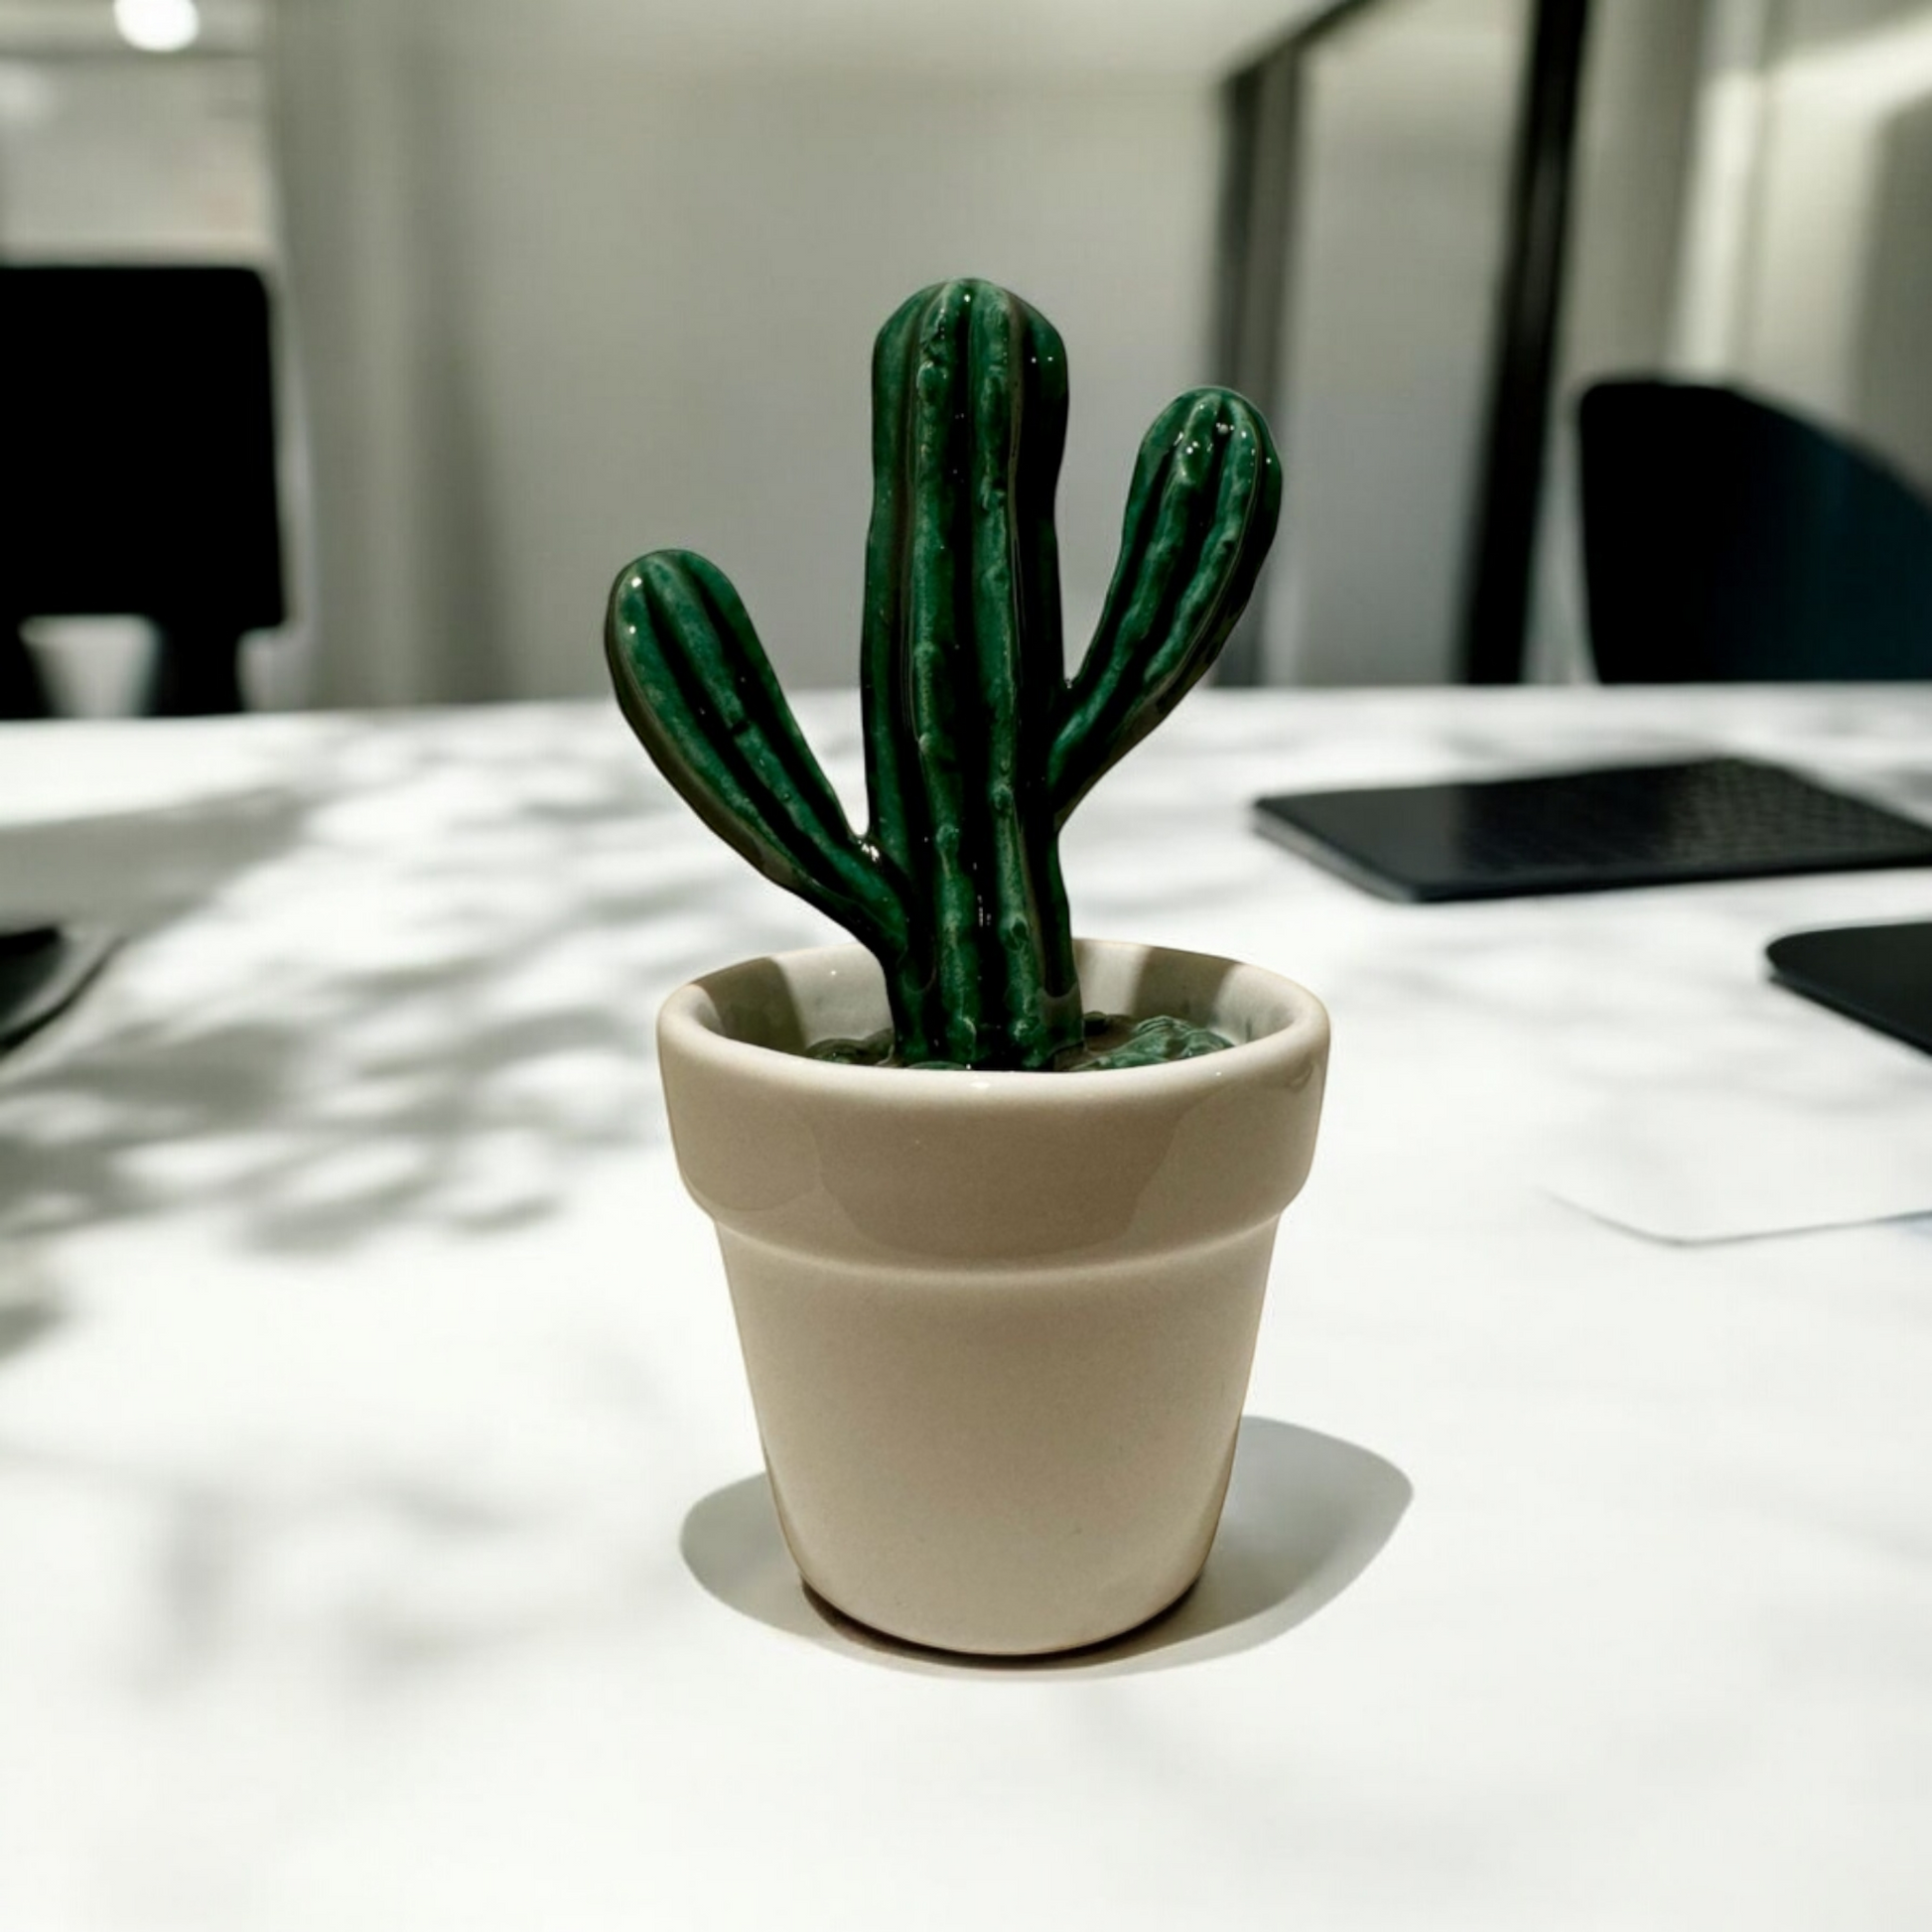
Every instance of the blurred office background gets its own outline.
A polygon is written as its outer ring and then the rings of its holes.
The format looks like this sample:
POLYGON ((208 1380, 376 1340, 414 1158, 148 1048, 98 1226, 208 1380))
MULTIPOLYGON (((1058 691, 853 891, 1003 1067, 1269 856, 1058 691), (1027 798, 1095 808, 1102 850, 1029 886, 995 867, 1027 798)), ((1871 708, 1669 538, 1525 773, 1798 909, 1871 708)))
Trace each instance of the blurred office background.
MULTIPOLYGON (((600 690, 600 605, 615 569, 646 547, 700 547, 733 575, 788 683, 847 683, 854 675, 869 476, 868 345, 879 321, 912 288, 955 272, 1001 280, 1050 315, 1069 343, 1074 404, 1059 502, 1069 638, 1081 637, 1105 590, 1138 436, 1171 394, 1197 381, 1235 381, 1268 408, 1286 456, 1285 527, 1262 602, 1229 654, 1227 680, 1365 684, 1588 677, 1575 404, 1597 378, 1643 372, 1733 385, 1852 440, 1912 487, 1932 490, 1932 0, 983 0, 948 6, 825 0, 0 0, 0 265, 211 263, 259 270, 271 296, 287 619, 244 640, 240 683, 252 705, 372 705, 549 697, 600 690)), ((122 710, 141 701, 142 612, 22 613, 59 709, 122 710)), ((128 339, 124 352, 168 383, 170 343, 128 339)))

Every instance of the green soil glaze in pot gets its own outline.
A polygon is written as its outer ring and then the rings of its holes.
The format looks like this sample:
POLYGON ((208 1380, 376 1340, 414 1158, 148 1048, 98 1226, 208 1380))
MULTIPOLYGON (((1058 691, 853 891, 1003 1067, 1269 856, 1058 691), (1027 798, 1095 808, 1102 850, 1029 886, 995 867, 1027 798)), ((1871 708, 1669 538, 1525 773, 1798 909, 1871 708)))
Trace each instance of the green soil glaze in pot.
POLYGON ((650 756, 706 822, 758 868, 849 929, 882 963, 900 1063, 1042 1069, 1079 1055, 1085 1027, 1057 852, 1058 830, 1103 771, 1158 724, 1213 662, 1249 598, 1278 521, 1281 469, 1262 416, 1241 396, 1213 387, 1184 393, 1158 416, 1142 445, 1129 491, 1120 556, 1096 634, 1072 680, 1064 677, 1053 502, 1068 410, 1065 349, 1052 326, 1018 298, 984 281, 956 280, 923 291, 902 305, 879 333, 873 356, 875 491, 867 554, 861 672, 871 823, 856 834, 798 728, 741 600, 718 567, 687 551, 653 551, 621 572, 611 597, 606 646, 621 707, 650 756))

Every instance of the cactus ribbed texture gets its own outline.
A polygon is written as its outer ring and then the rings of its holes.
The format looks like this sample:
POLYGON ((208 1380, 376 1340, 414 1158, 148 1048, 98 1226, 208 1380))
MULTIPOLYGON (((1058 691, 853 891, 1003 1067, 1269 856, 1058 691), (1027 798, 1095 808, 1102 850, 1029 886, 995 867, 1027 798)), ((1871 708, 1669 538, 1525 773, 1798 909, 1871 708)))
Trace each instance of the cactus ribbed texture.
POLYGON ((1082 1015, 1056 842, 1059 829, 1098 776, 1160 721, 1213 662, 1251 593, 1279 516, 1280 467, 1260 413, 1232 391, 1196 389, 1171 403, 1144 439, 1130 488, 1120 557, 1093 642, 1070 684, 1063 678, 1053 497, 1067 420, 1066 358, 1056 331, 1019 299, 984 281, 956 280, 923 291, 899 307, 878 336, 873 360, 875 493, 868 549, 861 666, 871 824, 856 835, 797 726, 740 599, 717 567, 688 552, 656 551, 624 569, 612 592, 606 645, 619 701, 646 750, 702 818, 757 867, 852 931, 883 963, 901 1061, 1043 1069, 1080 1045, 1082 1015))

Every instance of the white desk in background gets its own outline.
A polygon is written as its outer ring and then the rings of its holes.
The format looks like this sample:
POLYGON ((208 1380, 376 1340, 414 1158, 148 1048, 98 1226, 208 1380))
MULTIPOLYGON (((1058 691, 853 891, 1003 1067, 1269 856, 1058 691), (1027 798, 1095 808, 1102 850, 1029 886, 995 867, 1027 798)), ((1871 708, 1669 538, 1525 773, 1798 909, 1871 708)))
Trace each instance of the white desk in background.
MULTIPOLYGON (((1871 874, 1426 909, 1377 902, 1249 833, 1248 801, 1263 790, 1508 770, 1719 746, 1776 758, 1932 817, 1932 691, 1200 693, 1095 791, 1064 842, 1079 929, 1252 957, 1317 989, 1336 1027, 1330 1097, 1312 1181, 1285 1221, 1225 1544, 1178 1629, 1060 1668, 962 1668, 875 1650, 819 1621, 785 1575, 757 1502, 758 1448, 710 1230, 676 1185, 649 1054, 657 1000, 694 971, 827 933, 697 825, 604 706, 0 731, 0 913, 95 914, 138 933, 75 1012, 0 1065, 0 1919, 7 1932, 397 1932, 632 1928, 1315 1928, 1320 1932, 1921 1930, 1932 1918, 1932 1216, 1698 1245, 1653 1241, 1552 1198, 1543 1167, 1556 1138, 1650 1095, 1802 1104, 1790 1068, 1810 1068, 1841 1159, 1867 1090, 1831 1066, 1884 1067, 1878 1125, 1932 1116, 1932 1064, 1766 985, 1761 946, 1791 927, 1932 912, 1932 874, 1871 874)), ((856 705, 832 695, 799 706, 839 782, 858 784, 856 705)))

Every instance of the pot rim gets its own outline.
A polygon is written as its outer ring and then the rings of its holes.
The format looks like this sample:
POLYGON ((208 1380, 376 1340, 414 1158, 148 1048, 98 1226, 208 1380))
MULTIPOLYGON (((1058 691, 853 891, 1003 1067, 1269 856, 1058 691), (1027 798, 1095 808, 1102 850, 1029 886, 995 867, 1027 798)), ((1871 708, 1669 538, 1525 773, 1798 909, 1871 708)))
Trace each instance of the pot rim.
POLYGON ((796 1050, 736 1037, 724 1030, 713 986, 735 976, 775 969, 794 985, 853 968, 878 977, 878 961, 856 942, 753 956, 687 982, 668 995, 658 1013, 660 1061, 668 1045, 684 1058, 749 1077, 857 1102, 869 1091, 902 1105, 975 1095, 983 1107, 999 1095, 1011 1103, 1090 1107, 1107 1097, 1151 1099, 1157 1084, 1167 1099, 1221 1087, 1230 1080, 1268 1079, 1276 1065, 1286 1072, 1326 1047, 1329 1026, 1325 1007, 1308 988, 1272 970, 1220 955, 1123 940, 1075 939, 1084 977, 1089 954, 1139 954, 1142 968, 1155 961, 1210 975, 1218 988, 1233 984, 1230 1005, 1279 1010, 1282 1017, 1252 1037, 1198 1057, 1105 1070, 1099 1093, 1084 1076, 1045 1077, 1032 1070, 885 1067, 813 1059, 796 1050))

